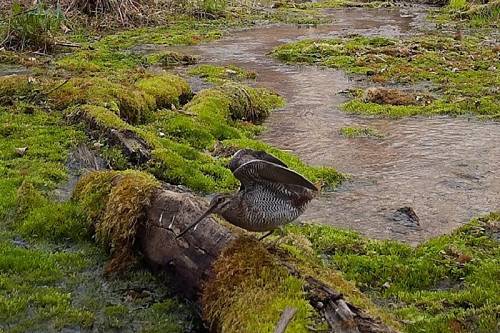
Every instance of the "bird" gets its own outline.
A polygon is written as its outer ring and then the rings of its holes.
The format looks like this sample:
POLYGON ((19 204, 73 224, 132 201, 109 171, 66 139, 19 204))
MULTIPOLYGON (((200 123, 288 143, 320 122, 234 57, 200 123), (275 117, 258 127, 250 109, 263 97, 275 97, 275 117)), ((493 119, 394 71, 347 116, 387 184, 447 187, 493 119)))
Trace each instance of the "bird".
POLYGON ((282 161, 264 151, 249 149, 240 149, 232 157, 228 165, 233 174, 241 183, 239 190, 235 193, 227 194, 216 194, 212 199, 206 211, 195 221, 179 234, 176 238, 182 237, 186 232, 195 227, 206 217, 213 213, 219 215, 232 224, 251 232, 267 232, 261 239, 265 238, 275 230, 297 219, 305 210, 309 202, 319 193, 319 189, 314 184, 298 173, 292 170, 282 161))

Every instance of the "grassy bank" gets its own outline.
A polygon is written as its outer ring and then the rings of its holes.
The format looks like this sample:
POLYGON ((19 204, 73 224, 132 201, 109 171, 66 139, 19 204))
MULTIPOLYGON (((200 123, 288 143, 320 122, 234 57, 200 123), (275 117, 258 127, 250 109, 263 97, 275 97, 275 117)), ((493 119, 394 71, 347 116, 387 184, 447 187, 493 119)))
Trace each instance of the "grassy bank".
POLYGON ((295 226, 289 228, 281 246, 294 253, 299 249, 305 256, 311 256, 307 248, 321 258, 329 266, 341 272, 343 277, 351 281, 373 301, 386 311, 396 315, 406 332, 496 332, 500 327, 500 319, 498 315, 500 308, 500 298, 498 294, 500 275, 500 214, 492 214, 473 220, 453 233, 430 240, 414 248, 394 241, 379 241, 367 239, 355 233, 317 225, 295 226))
POLYGON ((445 114, 454 116, 463 115, 475 115, 487 118, 498 119, 500 115, 497 105, 500 103, 499 96, 494 87, 500 85, 499 76, 492 74, 500 64, 498 60, 498 51, 495 44, 488 44, 478 36, 465 36, 461 39, 428 34, 423 36, 399 40, 380 37, 359 37, 322 40, 306 40, 281 46, 274 50, 273 55, 286 62, 314 64, 343 70, 353 74, 366 75, 374 86, 398 84, 416 90, 412 99, 407 102, 386 102, 382 95, 382 101, 371 101, 362 91, 355 93, 354 99, 343 105, 343 109, 347 112, 381 116, 398 117, 404 116, 445 114))

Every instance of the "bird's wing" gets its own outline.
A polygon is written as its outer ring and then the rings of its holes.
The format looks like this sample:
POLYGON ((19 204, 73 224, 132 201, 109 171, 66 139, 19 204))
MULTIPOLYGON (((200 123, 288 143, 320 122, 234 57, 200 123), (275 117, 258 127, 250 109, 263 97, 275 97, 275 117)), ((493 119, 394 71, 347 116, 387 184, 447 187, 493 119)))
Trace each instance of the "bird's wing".
POLYGON ((266 151, 247 149, 239 149, 233 156, 229 164, 229 169, 234 173, 236 169, 237 169, 244 164, 250 161, 255 160, 261 160, 273 163, 287 168, 286 164, 277 158, 265 152, 266 151))
POLYGON ((238 167, 233 173, 236 178, 239 179, 243 186, 246 187, 258 182, 266 181, 280 184, 300 186, 314 191, 318 191, 316 186, 301 175, 283 166, 270 162, 262 160, 251 160, 238 167))

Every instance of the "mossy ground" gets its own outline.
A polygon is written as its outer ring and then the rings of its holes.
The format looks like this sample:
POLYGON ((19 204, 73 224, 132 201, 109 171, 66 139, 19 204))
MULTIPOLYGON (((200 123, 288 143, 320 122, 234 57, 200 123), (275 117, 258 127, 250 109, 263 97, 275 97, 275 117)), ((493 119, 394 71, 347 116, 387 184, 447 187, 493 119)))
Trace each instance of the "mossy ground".
MULTIPOLYGON (((499 240, 500 222, 500 214, 491 214, 474 220, 451 234, 432 239, 414 248, 395 241, 380 241, 367 239, 354 232, 340 230, 324 226, 313 225, 291 226, 285 231, 288 236, 284 237, 282 247, 297 252, 296 239, 306 239, 316 256, 322 258, 323 262, 342 273, 345 278, 352 281, 377 304, 387 311, 395 315, 402 324, 405 332, 494 332, 499 330, 500 298, 498 292, 500 285, 500 244, 499 240)), ((303 240, 298 244, 304 244, 303 240)))
POLYGON ((113 331, 177 332, 189 330, 196 325, 189 308, 173 298, 161 281, 148 272, 140 269, 113 280, 105 279, 102 266, 107 259, 106 253, 95 246, 89 228, 92 222, 86 209, 74 202, 57 202, 50 195, 55 188, 68 177, 66 163, 70 149, 78 142, 85 141, 85 133, 80 129, 66 124, 61 113, 48 112, 36 106, 25 107, 18 106, 0 107, 0 226, 0 330, 8 332, 59 331, 66 329, 113 331), (14 150, 19 147, 29 147, 24 155, 20 156, 14 150))
POLYGON ((349 73, 368 75, 376 85, 392 83, 408 85, 430 82, 435 87, 431 93, 438 96, 433 100, 421 105, 386 105, 366 102, 359 96, 343 105, 344 110, 348 112, 391 117, 444 114, 456 116, 461 115, 475 115, 486 118, 498 119, 500 115, 498 106, 500 101, 496 88, 500 85, 499 76, 493 74, 500 64, 498 60, 498 51, 495 45, 485 43, 481 36, 465 36, 460 39, 433 34, 399 40, 377 37, 366 37, 340 38, 324 40, 307 40, 281 46, 274 50, 273 54, 284 61, 316 64, 345 70, 349 73))
MULTIPOLYGON (((253 139, 262 127, 242 118, 261 118, 284 103, 282 98, 269 91, 229 82, 230 88, 222 86, 204 91, 193 98, 189 87, 183 79, 169 73, 157 74, 147 72, 147 67, 161 61, 162 53, 143 55, 134 49, 139 43, 168 45, 191 44, 220 37, 225 30, 234 25, 241 25, 241 21, 219 20, 197 20, 185 17, 167 26, 155 28, 141 28, 109 35, 95 41, 88 35, 73 35, 68 38, 82 46, 71 53, 29 60, 25 55, 2 51, 2 61, 30 66, 32 74, 0 78, 0 297, 0 332, 60 331, 65 329, 131 332, 184 332, 198 330, 199 322, 193 310, 170 294, 165 277, 155 277, 138 266, 126 274, 108 279, 105 275, 105 266, 109 261, 109 244, 115 257, 128 256, 125 250, 131 245, 135 223, 157 182, 150 174, 133 170, 104 172, 98 180, 100 185, 78 190, 73 201, 58 202, 54 191, 69 179, 67 162, 70 151, 80 143, 85 143, 117 169, 135 168, 151 172, 162 180, 185 185, 196 191, 208 192, 236 190, 239 184, 226 167, 229 158, 216 155, 217 146, 245 147, 250 143, 272 151, 274 149, 253 139), (82 113, 95 121, 99 128, 132 131, 145 140, 152 148, 152 159, 145 165, 133 165, 121 151, 100 136, 89 137, 90 131, 81 124, 67 122, 75 113, 82 113), (101 185, 118 178, 121 185, 112 188, 101 185), (132 187, 143 189, 143 195, 129 196, 132 187), (97 231, 97 240, 108 246, 96 247, 91 235, 97 231), (16 148, 25 148, 25 154, 16 152, 16 148), (85 191, 83 198, 77 196, 85 191)), ((280 152, 282 157, 332 186, 343 178, 333 170, 307 167, 291 154, 280 152)))

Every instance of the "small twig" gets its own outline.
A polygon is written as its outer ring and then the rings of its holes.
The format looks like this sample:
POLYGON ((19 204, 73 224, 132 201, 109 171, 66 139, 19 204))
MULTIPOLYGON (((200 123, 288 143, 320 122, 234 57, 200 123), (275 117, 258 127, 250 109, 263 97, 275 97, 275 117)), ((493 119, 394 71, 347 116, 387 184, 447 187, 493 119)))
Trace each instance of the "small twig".
POLYGON ((55 42, 56 47, 57 46, 60 46, 76 48, 80 48, 81 46, 82 45, 73 43, 65 42, 55 42))
POLYGON ((57 86, 48 91, 48 92, 42 94, 45 94, 47 96, 54 92, 55 91, 60 88, 72 79, 70 78, 67 79, 63 82, 57 86))
POLYGON ((296 308, 286 307, 282 313, 275 330, 274 333, 285 333, 287 327, 293 318, 297 310, 296 308))

